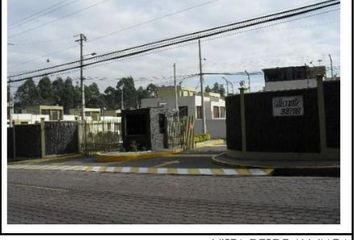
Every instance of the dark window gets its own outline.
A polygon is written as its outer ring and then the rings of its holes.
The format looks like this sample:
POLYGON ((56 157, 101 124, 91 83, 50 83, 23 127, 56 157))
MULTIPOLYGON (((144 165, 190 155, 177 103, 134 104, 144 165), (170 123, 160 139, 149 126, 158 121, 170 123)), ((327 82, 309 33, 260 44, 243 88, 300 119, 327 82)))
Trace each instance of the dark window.
POLYGON ((220 110, 220 118, 225 118, 226 116, 226 114, 225 107, 222 107, 221 105, 220 110))
POLYGON ((202 107, 201 106, 197 106, 197 119, 202 119, 202 107))
POLYGON ((93 112, 92 115, 92 120, 97 121, 99 121, 99 113, 95 112, 93 112))
POLYGON ((41 114, 44 115, 49 115, 50 113, 50 111, 48 110, 41 110, 41 114))
POLYGON ((164 114, 159 114, 159 132, 161 133, 165 133, 165 118, 164 114))
POLYGON ((188 116, 188 107, 186 106, 180 106, 179 109, 179 117, 182 118, 186 116, 188 116))
POLYGON ((147 115, 143 114, 135 114, 133 115, 126 115, 125 122, 126 120, 126 135, 146 135, 147 133, 147 115))
POLYGON ((60 120, 60 112, 55 110, 53 110, 52 112, 51 110, 50 119, 51 120, 60 120))
POLYGON ((215 118, 219 118, 220 117, 219 112, 219 107, 218 106, 214 106, 213 109, 213 117, 215 118))

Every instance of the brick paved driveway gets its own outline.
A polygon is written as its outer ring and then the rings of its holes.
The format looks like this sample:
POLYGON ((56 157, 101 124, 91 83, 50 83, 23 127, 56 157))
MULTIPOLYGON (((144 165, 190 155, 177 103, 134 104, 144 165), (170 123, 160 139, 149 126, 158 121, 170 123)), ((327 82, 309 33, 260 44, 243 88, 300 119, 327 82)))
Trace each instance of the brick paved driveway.
POLYGON ((339 223, 339 178, 299 177, 232 177, 149 175, 127 174, 92 173, 56 171, 21 170, 8 169, 8 223, 200 223, 260 223, 310 223, 314 224, 327 223, 339 223))

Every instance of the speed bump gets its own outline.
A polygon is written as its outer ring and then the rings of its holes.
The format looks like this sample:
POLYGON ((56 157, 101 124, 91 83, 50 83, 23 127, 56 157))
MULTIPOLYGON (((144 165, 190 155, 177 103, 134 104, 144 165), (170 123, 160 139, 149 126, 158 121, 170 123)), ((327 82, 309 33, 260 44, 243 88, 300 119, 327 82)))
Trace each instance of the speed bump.
POLYGON ((181 175, 206 176, 210 175, 217 176, 268 176, 273 175, 274 169, 268 169, 254 168, 250 169, 240 168, 167 168, 145 167, 114 167, 92 166, 79 166, 61 165, 26 165, 22 164, 20 165, 8 165, 8 169, 40 170, 47 170, 70 171, 81 171, 101 173, 124 173, 147 174, 172 175, 181 175))

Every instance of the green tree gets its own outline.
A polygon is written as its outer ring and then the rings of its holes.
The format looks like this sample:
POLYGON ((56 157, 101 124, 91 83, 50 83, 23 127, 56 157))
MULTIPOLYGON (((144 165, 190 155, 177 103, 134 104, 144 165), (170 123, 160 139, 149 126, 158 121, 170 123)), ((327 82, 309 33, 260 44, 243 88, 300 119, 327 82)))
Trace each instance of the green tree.
POLYGON ((158 90, 157 86, 151 83, 147 86, 147 88, 146 89, 148 93, 148 96, 151 97, 157 97, 158 95, 158 90))
POLYGON ((15 95, 15 106, 17 110, 21 110, 28 106, 35 105, 40 103, 40 95, 38 87, 36 85, 32 79, 28 79, 20 86, 18 88, 15 95))
POLYGON ((38 83, 38 88, 41 100, 40 101, 41 104, 49 105, 54 104, 53 93, 52 88, 52 84, 49 78, 50 77, 44 76, 38 83))
POLYGON ((137 95, 139 108, 141 107, 141 99, 150 97, 150 95, 147 89, 144 89, 144 88, 140 86, 137 91, 137 95))
POLYGON ((121 105, 122 87, 124 84, 123 93, 124 108, 132 108, 136 107, 137 103, 137 92, 134 85, 134 79, 131 77, 124 77, 126 78, 121 78, 117 84, 116 89, 118 90, 116 96, 116 100, 119 104, 120 107, 121 105))
POLYGON ((87 86, 85 86, 85 102, 86 107, 98 107, 102 108, 105 106, 105 102, 104 97, 100 92, 98 87, 96 83, 92 83, 91 85, 87 86))
POLYGON ((219 86, 219 83, 215 82, 213 88, 211 90, 213 91, 211 92, 220 93, 221 96, 225 96, 225 89, 223 85, 221 83, 219 86))
POLYGON ((65 80, 64 84, 63 95, 61 98, 62 100, 62 104, 64 108, 64 112, 67 114, 69 113, 69 109, 74 108, 75 106, 75 91, 74 87, 72 83, 72 79, 69 77, 65 80))
POLYGON ((118 108, 118 105, 115 98, 116 94, 116 89, 114 89, 114 88, 110 86, 106 88, 104 92, 104 95, 106 107, 109 110, 114 110, 118 108))
POLYGON ((205 89, 205 93, 206 91, 207 93, 212 92, 212 90, 209 86, 208 84, 205 89))
POLYGON ((78 83, 74 86, 73 90, 74 92, 73 91, 74 95, 73 93, 74 103, 74 108, 81 107, 81 89, 78 83))
POLYGON ((65 85, 63 79, 60 77, 58 77, 54 82, 53 80, 52 87, 54 103, 55 104, 63 106, 64 105, 65 93, 65 85))

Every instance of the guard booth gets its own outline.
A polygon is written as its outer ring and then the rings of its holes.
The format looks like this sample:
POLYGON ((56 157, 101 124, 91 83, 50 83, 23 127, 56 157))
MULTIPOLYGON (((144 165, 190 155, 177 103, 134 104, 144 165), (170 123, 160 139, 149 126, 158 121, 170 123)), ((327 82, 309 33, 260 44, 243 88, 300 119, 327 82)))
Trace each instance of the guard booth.
POLYGON ((133 110, 122 110, 122 132, 123 146, 126 150, 131 151, 158 150, 168 148, 167 129, 167 118, 168 110, 160 107, 154 108, 145 108, 133 110))

